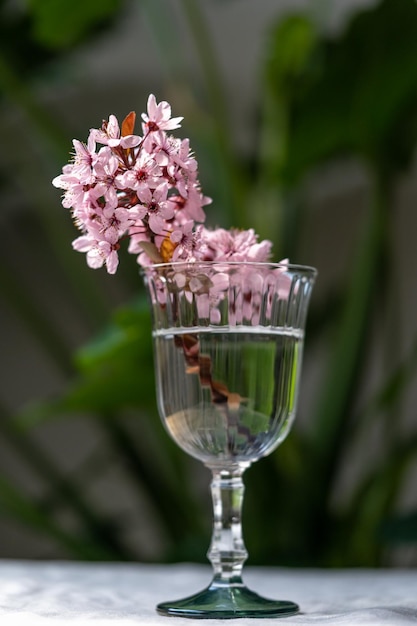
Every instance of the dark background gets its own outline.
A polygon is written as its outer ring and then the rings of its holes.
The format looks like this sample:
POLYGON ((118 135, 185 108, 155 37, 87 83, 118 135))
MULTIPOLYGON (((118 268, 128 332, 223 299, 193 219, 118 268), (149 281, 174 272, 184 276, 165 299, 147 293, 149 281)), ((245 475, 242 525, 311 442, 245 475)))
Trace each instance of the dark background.
POLYGON ((246 476, 245 535, 252 563, 329 566, 416 565, 417 503, 414 485, 417 457, 416 400, 417 330, 416 269, 417 5, 413 0, 299 2, 234 0, 103 1, 99 4, 65 0, 21 2, 0 1, 0 176, 2 244, 0 248, 1 337, 0 428, 0 558, 46 558, 138 560, 204 560, 210 533, 209 474, 170 443, 155 410, 149 314, 134 258, 123 253, 120 271, 113 277, 87 268, 83 256, 70 250, 76 231, 50 182, 70 156, 72 138, 85 139, 112 112, 121 120, 131 110, 144 111, 149 92, 172 103, 173 115, 185 115, 180 136, 189 136, 198 160, 204 192, 215 200, 207 212, 208 225, 255 227, 262 237, 273 238, 275 257, 316 266, 320 272, 309 318, 298 420, 288 440, 274 454, 255 465, 246 476))

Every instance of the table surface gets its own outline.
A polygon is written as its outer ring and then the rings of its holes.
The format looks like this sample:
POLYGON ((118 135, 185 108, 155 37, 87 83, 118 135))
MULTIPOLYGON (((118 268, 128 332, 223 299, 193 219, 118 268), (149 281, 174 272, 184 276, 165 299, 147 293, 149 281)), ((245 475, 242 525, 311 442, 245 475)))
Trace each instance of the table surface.
MULTIPOLYGON (((0 622, 7 626, 17 624, 34 626, 43 625, 68 624, 73 620, 80 626, 88 625, 105 626, 123 626, 163 624, 173 626, 190 626, 193 620, 175 617, 171 618, 160 616, 154 611, 157 602, 183 597, 201 589, 209 583, 211 576, 210 566, 193 565, 89 564, 85 563, 18 561, 0 561, 0 622)), ((274 568, 254 568, 246 567, 244 581, 254 590, 268 597, 293 600, 300 605, 300 614, 280 619, 286 626, 314 624, 318 625, 381 624, 398 625, 417 624, 417 570, 305 570, 274 568)), ((244 618, 237 621, 240 626, 260 621, 244 618)), ((260 623, 265 626, 281 618, 265 618, 260 623)), ((225 620, 203 620, 207 625, 221 622, 225 620)))

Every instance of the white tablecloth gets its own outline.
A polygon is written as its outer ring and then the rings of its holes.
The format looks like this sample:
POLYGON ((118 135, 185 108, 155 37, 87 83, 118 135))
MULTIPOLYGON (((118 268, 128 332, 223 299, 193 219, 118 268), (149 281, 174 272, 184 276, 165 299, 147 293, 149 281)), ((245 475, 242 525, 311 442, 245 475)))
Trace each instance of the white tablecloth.
MULTIPOLYGON (((118 564, 84 564, 53 562, 0 561, 0 626, 18 625, 37 626, 68 625, 72 620, 79 626, 123 626, 163 624, 173 626, 190 626, 192 619, 159 616, 155 611, 155 603, 186 596, 205 587, 211 578, 210 567, 183 564, 165 566, 118 564)), ((301 611, 298 615, 280 619, 284 626, 369 624, 398 625, 417 624, 417 570, 306 570, 246 567, 244 580, 252 589, 272 598, 293 600, 300 605, 301 611)), ((263 625, 277 623, 277 618, 267 618, 258 623, 263 625)), ((224 620, 199 620, 200 624, 226 623, 224 620)), ((241 626, 255 621, 245 618, 236 622, 241 626)))

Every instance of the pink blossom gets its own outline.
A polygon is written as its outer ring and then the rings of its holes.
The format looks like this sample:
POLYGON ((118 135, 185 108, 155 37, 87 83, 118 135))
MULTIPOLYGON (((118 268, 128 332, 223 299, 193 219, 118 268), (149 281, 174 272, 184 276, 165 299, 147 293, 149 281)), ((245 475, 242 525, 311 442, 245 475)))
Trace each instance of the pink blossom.
POLYGON ((121 136, 119 124, 117 119, 114 115, 110 115, 108 122, 104 122, 101 129, 92 129, 90 132, 90 136, 97 142, 108 146, 112 148, 121 147, 126 149, 135 147, 141 142, 141 137, 134 135, 121 136))
POLYGON ((167 166, 166 170, 168 179, 173 188, 177 190, 179 194, 182 198, 186 198, 188 194, 188 181, 183 171, 179 168, 172 164, 167 166))
POLYGON ((93 167, 96 157, 95 149, 96 145, 93 138, 89 137, 87 146, 83 143, 75 139, 73 140, 73 144, 75 152, 73 162, 72 173, 77 176, 78 180, 84 184, 91 184, 94 180, 93 167))
POLYGON ((176 244, 176 247, 173 254, 173 261, 186 260, 193 259, 195 250, 198 245, 199 237, 199 230, 194 230, 194 222, 190 220, 173 230, 170 237, 172 242, 176 244))
POLYGON ((160 131, 156 131, 151 134, 144 143, 145 150, 146 149, 154 154, 155 160, 160 166, 167 166, 172 162, 174 162, 174 158, 178 153, 180 149, 180 145, 181 141, 177 138, 160 131))
POLYGON ((187 171, 188 175, 190 175, 197 172, 198 164, 191 151, 190 148, 189 138, 184 138, 181 142, 180 150, 177 156, 173 156, 174 161, 183 169, 187 171))
MULTIPOLYGON (((264 261, 269 258, 271 246, 269 241, 259 242, 253 230, 244 231, 219 229, 211 230, 202 227, 206 217, 204 208, 212 199, 203 195, 198 178, 198 164, 190 147, 189 140, 176 138, 167 132, 180 127, 181 117, 171 117, 171 106, 165 101, 158 103, 152 94, 148 97, 147 112, 142 114, 143 139, 134 133, 121 136, 123 132, 133 133, 135 117, 133 112, 126 117, 121 126, 113 114, 97 129, 91 129, 86 143, 73 139, 73 157, 62 169, 62 173, 53 179, 53 185, 63 190, 62 205, 71 210, 73 221, 82 234, 73 243, 74 249, 86 253, 88 266, 95 268, 106 266, 108 272, 114 273, 118 265, 118 250, 123 239, 127 239, 129 252, 136 255, 140 266, 165 261, 181 261, 194 262, 200 260, 231 261, 264 261)), ((213 283, 213 298, 218 296, 219 288, 213 283)))
MULTIPOLYGON (((128 252, 132 254, 138 255, 143 253, 143 249, 141 246, 141 242, 147 242, 148 240, 145 223, 137 221, 134 226, 130 228, 129 233, 129 237, 128 252)), ((151 263, 149 261, 149 266, 151 263)))
POLYGON ((187 197, 179 196, 176 200, 178 204, 178 209, 182 211, 186 218, 200 222, 204 222, 206 216, 203 207, 212 202, 211 198, 203 196, 197 183, 188 189, 187 197))
POLYGON ((105 240, 112 244, 117 244, 120 238, 133 222, 127 210, 119 208, 114 211, 112 215, 104 219, 103 220, 102 233, 105 240))
POLYGON ((174 217, 175 211, 173 203, 167 199, 168 189, 167 183, 163 183, 154 190, 150 190, 149 188, 138 190, 138 196, 142 204, 146 206, 149 226, 153 233, 158 234, 164 234, 167 230, 166 220, 169 220, 174 217))
POLYGON ((271 242, 266 240, 258 244, 258 238, 253 229, 245 230, 239 230, 235 229, 227 230, 220 228, 212 230, 203 228, 201 235, 203 243, 205 244, 204 253, 204 260, 223 261, 235 262, 240 261, 248 261, 265 262, 269 260, 272 244, 271 242))
POLYGON ((147 107, 147 114, 143 113, 142 118, 144 122, 143 129, 144 134, 147 132, 151 132, 159 130, 173 130, 179 128, 183 117, 171 118, 171 107, 168 102, 163 101, 158 104, 154 95, 150 94, 148 98, 147 107))
POLYGON ((145 152, 140 152, 132 168, 126 171, 119 177, 118 182, 121 188, 127 188, 137 190, 148 188, 156 188, 161 181, 162 174, 162 170, 153 157, 145 152))
POLYGON ((117 271, 118 263, 118 255, 115 247, 108 242, 104 241, 98 241, 91 237, 87 236, 82 236, 73 241, 73 248, 78 251, 82 252, 86 252, 87 263, 90 268, 97 269, 101 267, 105 264, 107 268, 108 273, 113 274, 117 271))
POLYGON ((84 201, 85 191, 85 187, 84 183, 80 182, 77 176, 71 173, 67 173, 68 169, 64 168, 64 173, 54 178, 52 182, 53 185, 58 188, 64 189, 64 193, 62 199, 62 205, 66 208, 73 208, 84 201))

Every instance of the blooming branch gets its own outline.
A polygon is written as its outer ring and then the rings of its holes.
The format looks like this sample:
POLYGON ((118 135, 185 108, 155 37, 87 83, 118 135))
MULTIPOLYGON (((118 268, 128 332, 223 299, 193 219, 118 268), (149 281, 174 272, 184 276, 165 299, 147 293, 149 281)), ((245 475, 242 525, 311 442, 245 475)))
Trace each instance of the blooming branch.
POLYGON ((54 186, 64 190, 62 205, 71 210, 73 219, 81 234, 73 243, 73 249, 86 253, 87 263, 92 268, 106 267, 110 274, 115 274, 119 262, 118 253, 122 239, 129 239, 128 252, 137 255, 137 262, 143 266, 170 261, 268 261, 272 244, 268 241, 259 242, 253 230, 243 231, 218 229, 210 230, 203 226, 206 217, 204 209, 212 200, 202 194, 198 176, 198 164, 189 146, 189 140, 176 138, 166 132, 180 128, 182 117, 171 117, 171 106, 166 102, 157 103, 154 95, 149 95, 146 113, 142 114, 141 135, 135 134, 136 115, 133 111, 124 119, 121 128, 114 114, 97 129, 91 129, 86 144, 73 139, 74 153, 71 162, 64 166, 61 174, 52 181, 54 186))

